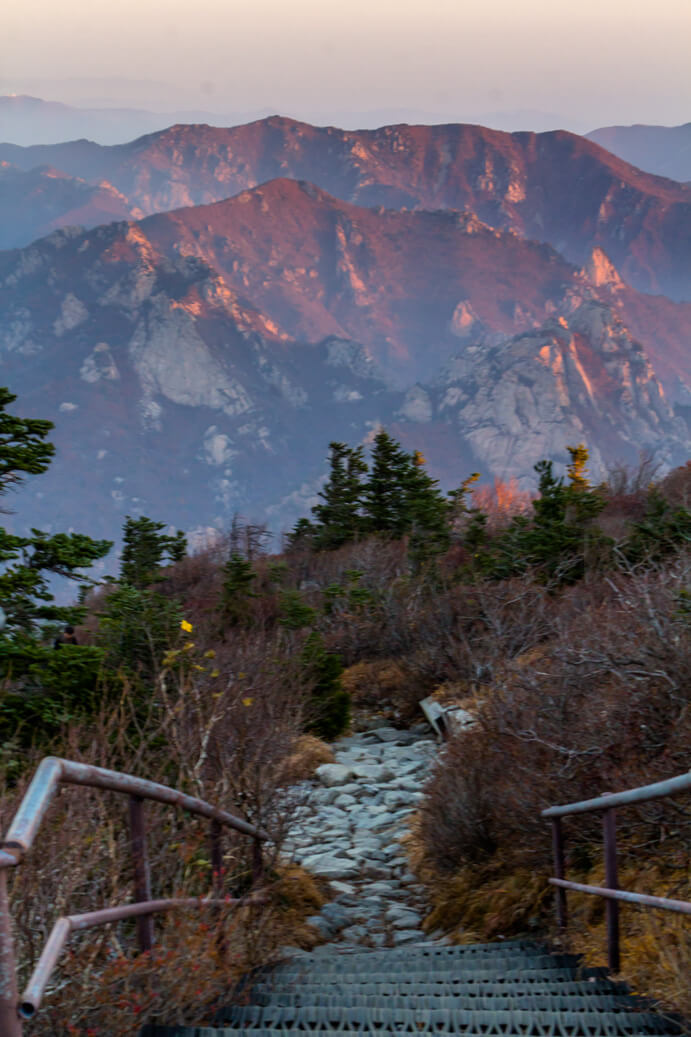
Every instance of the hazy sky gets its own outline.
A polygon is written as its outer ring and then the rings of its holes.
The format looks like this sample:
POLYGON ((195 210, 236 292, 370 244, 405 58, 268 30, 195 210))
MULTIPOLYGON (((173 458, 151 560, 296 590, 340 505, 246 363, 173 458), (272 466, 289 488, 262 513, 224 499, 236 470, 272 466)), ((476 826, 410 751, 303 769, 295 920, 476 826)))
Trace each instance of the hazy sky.
POLYGON ((652 121, 670 124, 691 121, 691 0, 448 0, 355 0, 336 4, 321 0, 62 0, 5 0, 0 11, 0 88, 24 93, 38 82, 44 96, 73 103, 109 101, 160 108, 201 107, 222 111, 266 108, 300 116, 390 108, 463 119, 498 110, 531 109, 560 113, 586 129, 612 122, 652 121), (143 81, 139 86, 83 82, 111 77, 143 81))

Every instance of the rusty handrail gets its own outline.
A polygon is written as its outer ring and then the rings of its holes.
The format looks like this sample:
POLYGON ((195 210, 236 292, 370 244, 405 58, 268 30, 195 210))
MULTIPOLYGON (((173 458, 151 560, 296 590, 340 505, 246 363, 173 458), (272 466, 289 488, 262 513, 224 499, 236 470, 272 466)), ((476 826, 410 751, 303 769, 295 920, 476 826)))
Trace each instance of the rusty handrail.
MULTIPOLYGON (((254 838, 253 871, 255 881, 261 880, 263 871, 261 844, 271 838, 267 832, 203 800, 189 796, 169 787, 130 775, 55 757, 46 757, 40 764, 0 846, 0 1034, 4 1037, 22 1037, 22 1018, 29 1018, 39 1007, 45 988, 65 943, 72 931, 131 917, 137 917, 139 946, 142 951, 150 950, 153 943, 153 913, 184 906, 234 904, 239 902, 216 898, 152 900, 146 842, 143 801, 147 799, 180 808, 211 821, 211 859, 215 870, 220 874, 222 827, 228 827, 254 838), (100 910, 83 915, 65 916, 56 922, 27 988, 19 1002, 16 981, 16 966, 7 885, 7 869, 18 865, 31 849, 41 824, 60 784, 71 784, 118 792, 129 796, 131 841, 135 878, 135 903, 100 910)), ((217 874, 213 884, 219 886, 217 874)))
POLYGON ((41 762, 0 847, 11 854, 18 853, 21 857, 30 849, 40 825, 60 783, 72 784, 104 789, 163 803, 183 809, 262 840, 269 839, 268 833, 204 801, 151 781, 122 773, 55 757, 46 757, 41 762))
POLYGON ((18 1010, 21 1018, 26 1019, 32 1018, 40 1006, 47 983, 68 940, 73 932, 95 927, 124 919, 186 907, 219 907, 261 902, 260 898, 250 896, 242 899, 224 898, 175 898, 149 901, 109 908, 84 914, 60 917, 55 923, 37 964, 21 997, 18 1010))
POLYGON ((604 794, 598 797, 566 805, 551 807, 542 811, 542 816, 548 818, 559 817, 577 813, 583 813, 648 801, 669 796, 685 790, 691 790, 691 771, 677 777, 669 779, 617 793, 604 794))
POLYGON ((617 867, 616 832, 616 808, 666 797, 691 790, 691 771, 677 777, 616 793, 610 793, 574 803, 547 808, 540 813, 552 822, 552 839, 555 876, 547 881, 556 888, 556 902, 557 924, 563 931, 567 924, 566 889, 606 898, 608 961, 611 972, 618 972, 620 967, 619 931, 619 902, 623 901, 641 906, 668 910, 691 916, 691 902, 652 896, 619 889, 617 867), (594 811, 603 811, 603 827, 606 885, 602 887, 576 883, 565 880, 565 859, 561 817, 594 811))

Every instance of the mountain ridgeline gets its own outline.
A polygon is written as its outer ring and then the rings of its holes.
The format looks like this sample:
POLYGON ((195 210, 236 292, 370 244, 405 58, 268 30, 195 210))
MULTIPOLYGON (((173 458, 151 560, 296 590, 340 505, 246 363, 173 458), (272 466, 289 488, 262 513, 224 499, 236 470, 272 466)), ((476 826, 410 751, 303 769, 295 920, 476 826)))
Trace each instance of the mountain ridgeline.
POLYGON ((14 214, 6 232, 19 241, 25 212, 27 241, 45 220, 51 235, 0 254, 0 351, 4 380, 36 413, 55 421, 58 456, 37 497, 18 509, 46 510, 40 521, 76 524, 75 512, 93 512, 100 535, 112 535, 125 513, 163 513, 185 529, 226 525, 234 510, 286 527, 313 503, 324 472, 323 443, 365 441, 384 425, 409 449, 422 449, 445 486, 456 485, 472 470, 533 485, 533 466, 542 456, 563 462, 567 443, 588 442, 594 476, 646 449, 665 467, 684 462, 689 454, 691 304, 688 289, 690 190, 685 186, 643 173, 582 138, 564 132, 507 134, 472 126, 394 127, 352 133, 273 118, 231 129, 181 125, 125 145, 104 147, 84 141, 45 147, 0 146, 1 178, 14 214), (77 218, 83 227, 54 229, 77 218))

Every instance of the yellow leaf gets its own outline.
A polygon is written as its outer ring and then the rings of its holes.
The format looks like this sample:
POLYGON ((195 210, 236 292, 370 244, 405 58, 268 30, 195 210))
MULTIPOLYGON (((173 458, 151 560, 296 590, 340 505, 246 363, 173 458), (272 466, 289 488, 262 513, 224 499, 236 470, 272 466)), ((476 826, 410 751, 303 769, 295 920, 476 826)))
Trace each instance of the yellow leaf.
POLYGON ((192 632, 193 628, 192 624, 187 621, 183 619, 180 624, 181 629, 187 633, 192 632))
POLYGON ((211 671, 211 675, 209 675, 213 678, 217 678, 221 672, 217 669, 215 669, 211 671))
POLYGON ((239 678, 237 679, 242 679, 246 677, 246 673, 243 672, 239 672, 237 676, 239 678))
POLYGON ((207 658, 211 659, 215 658, 215 650, 211 649, 209 649, 204 653, 204 657, 207 658))
POLYGON ((248 697, 247 698, 243 698, 242 701, 243 705, 247 707, 251 706, 253 703, 253 699, 248 697))

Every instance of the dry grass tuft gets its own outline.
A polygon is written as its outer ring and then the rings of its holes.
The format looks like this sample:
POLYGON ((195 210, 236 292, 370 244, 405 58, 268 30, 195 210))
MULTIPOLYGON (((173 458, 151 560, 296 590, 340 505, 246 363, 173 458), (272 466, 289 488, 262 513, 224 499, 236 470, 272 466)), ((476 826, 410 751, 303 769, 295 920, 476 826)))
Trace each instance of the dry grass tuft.
POLYGON ((317 768, 321 765, 335 762, 335 758, 332 748, 326 743, 313 735, 302 735, 297 740, 293 750, 283 763, 280 770, 279 780, 281 784, 292 784, 309 779, 313 776, 317 768))

